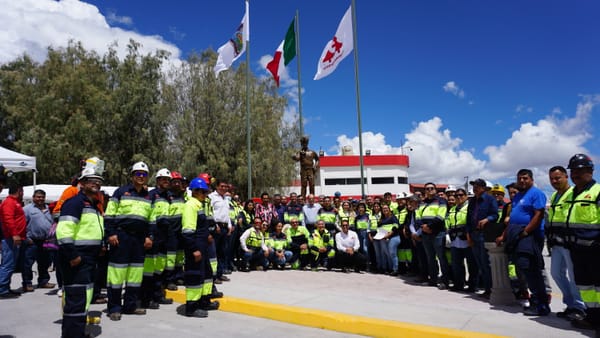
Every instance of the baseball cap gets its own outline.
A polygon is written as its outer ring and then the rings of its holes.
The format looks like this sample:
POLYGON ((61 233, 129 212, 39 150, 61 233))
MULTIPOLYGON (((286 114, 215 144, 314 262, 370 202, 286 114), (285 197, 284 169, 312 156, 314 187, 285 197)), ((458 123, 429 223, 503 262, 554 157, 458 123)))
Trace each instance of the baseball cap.
POLYGON ((486 181, 480 178, 477 179, 469 182, 470 185, 485 187, 486 187, 486 181))

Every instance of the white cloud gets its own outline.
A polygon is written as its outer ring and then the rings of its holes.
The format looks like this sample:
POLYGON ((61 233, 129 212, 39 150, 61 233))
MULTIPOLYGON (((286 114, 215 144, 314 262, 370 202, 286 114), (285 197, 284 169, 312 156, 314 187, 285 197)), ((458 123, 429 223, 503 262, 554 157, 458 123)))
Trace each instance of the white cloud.
MULTIPOLYGON (((297 122, 299 120, 298 105, 299 100, 298 91, 298 81, 290 77, 289 70, 289 66, 287 67, 283 67, 282 72, 279 74, 280 78, 280 88, 282 91, 281 95, 286 96, 289 103, 284 112, 284 123, 292 124, 297 122)), ((259 60, 260 69, 265 74, 264 77, 272 80, 272 75, 266 68, 267 64, 273 59, 273 55, 263 55, 259 60)), ((305 126, 308 121, 303 117, 303 123, 305 126)), ((302 88, 302 95, 304 92, 304 88, 302 88)))
POLYGON ((488 170, 502 176, 513 176, 516 168, 526 168, 537 169, 545 175, 547 169, 555 165, 561 165, 565 166, 572 155, 579 152, 590 153, 583 145, 593 137, 589 128, 592 109, 600 103, 600 95, 582 96, 582 100, 578 105, 574 116, 562 118, 550 115, 534 123, 530 122, 522 124, 519 129, 514 131, 511 136, 504 144, 497 146, 487 146, 483 152, 490 158, 488 170))
POLYGON ((129 26, 133 25, 133 20, 131 17, 125 16, 118 16, 113 10, 107 12, 106 18, 109 24, 113 25, 116 24, 120 24, 129 26))
POLYGON ((533 107, 528 106, 523 104, 520 104, 515 107, 515 112, 520 113, 521 113, 525 112, 530 113, 534 111, 533 107))
MULTIPOLYGON (((0 0, 0 20, 4 29, 0 33, 0 63, 9 62, 26 53, 39 62, 43 61, 47 54, 47 49, 50 45, 55 48, 67 46, 69 40, 81 41, 85 49, 96 51, 99 55, 103 55, 113 43, 117 42, 116 50, 119 57, 123 58, 127 53, 127 44, 131 38, 141 44, 140 50, 141 54, 151 53, 159 49, 166 50, 171 54, 171 62, 178 63, 180 56, 180 50, 174 45, 165 41, 159 36, 150 36, 110 26, 107 20, 94 5, 74 0, 55 1, 51 0, 0 0)), ((123 23, 132 19, 123 16, 119 17, 113 14, 115 19, 119 19, 123 23)))
POLYGON ((464 98, 465 94, 464 90, 459 87, 454 81, 449 81, 443 86, 443 90, 452 94, 460 98, 464 98))
MULTIPOLYGON (((559 119, 552 115, 535 122, 523 123, 501 146, 489 145, 484 150, 485 158, 476 158, 472 150, 463 148, 461 138, 453 137, 450 130, 442 128, 443 124, 441 118, 435 117, 427 121, 416 123, 413 129, 404 136, 405 141, 402 147, 393 147, 386 142, 386 136, 380 133, 363 132, 363 148, 365 152, 368 148, 374 154, 405 154, 410 156, 409 183, 423 183, 427 181, 454 184, 464 184, 466 175, 471 179, 478 177, 504 184, 513 180, 519 168, 532 168, 538 186, 548 192, 552 190, 546 177, 548 169, 556 164, 566 166, 570 157, 576 153, 585 153, 594 157, 589 150, 585 148, 585 143, 594 137, 589 129, 592 111, 600 102, 600 94, 583 96, 578 105, 574 116, 559 119)), ((341 146, 349 145, 353 147, 355 155, 359 153, 358 137, 350 137, 341 134, 337 139, 337 147, 328 150, 341 155, 341 146)))

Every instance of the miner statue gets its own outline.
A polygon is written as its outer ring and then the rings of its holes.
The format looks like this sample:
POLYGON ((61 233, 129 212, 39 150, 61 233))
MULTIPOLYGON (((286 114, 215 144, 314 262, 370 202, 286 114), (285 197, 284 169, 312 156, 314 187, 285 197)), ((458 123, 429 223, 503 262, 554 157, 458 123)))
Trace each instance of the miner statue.
POLYGON ((301 143, 301 150, 293 155, 293 159, 300 162, 301 190, 301 196, 306 197, 306 186, 309 185, 309 189, 310 193, 314 195, 315 191, 314 187, 315 185, 315 180, 316 172, 319 166, 319 159, 318 154, 314 151, 308 148, 309 139, 307 136, 303 136, 300 141, 301 143))

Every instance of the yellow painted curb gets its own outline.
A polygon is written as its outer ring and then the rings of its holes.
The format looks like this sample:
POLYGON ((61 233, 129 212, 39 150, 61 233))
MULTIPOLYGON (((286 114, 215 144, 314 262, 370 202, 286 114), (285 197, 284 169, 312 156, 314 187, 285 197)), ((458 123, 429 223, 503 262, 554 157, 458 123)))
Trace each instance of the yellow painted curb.
MULTIPOLYGON (((225 297, 218 300, 220 304, 219 310, 236 313, 285 322, 300 325, 360 335, 376 337, 449 337, 480 338, 505 337, 503 336, 423 325, 419 325, 401 322, 366 317, 299 307, 275 304, 231 297, 225 297)), ((167 297, 173 298, 176 302, 185 303, 185 290, 167 291, 167 297)))

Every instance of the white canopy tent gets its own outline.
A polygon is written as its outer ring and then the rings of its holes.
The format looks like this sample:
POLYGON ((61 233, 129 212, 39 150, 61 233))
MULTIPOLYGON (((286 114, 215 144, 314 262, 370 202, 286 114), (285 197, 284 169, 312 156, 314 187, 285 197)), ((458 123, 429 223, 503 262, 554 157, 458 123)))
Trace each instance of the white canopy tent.
POLYGON ((33 171, 33 185, 36 186, 36 157, 26 155, 1 147, 0 148, 0 162, 5 168, 14 172, 18 172, 33 171))

